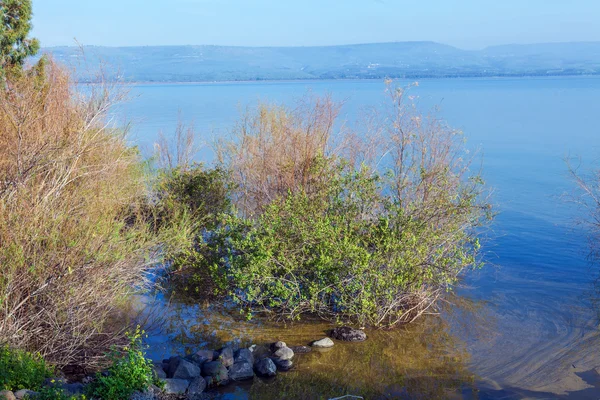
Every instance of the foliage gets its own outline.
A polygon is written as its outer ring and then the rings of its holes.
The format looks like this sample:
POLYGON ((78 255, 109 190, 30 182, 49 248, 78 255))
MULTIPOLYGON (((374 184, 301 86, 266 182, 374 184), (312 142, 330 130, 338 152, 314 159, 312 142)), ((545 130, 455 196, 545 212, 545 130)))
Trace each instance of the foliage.
POLYGON ((4 71, 7 68, 22 67, 26 58, 37 53, 40 45, 37 39, 29 39, 28 36, 32 27, 31 23, 32 13, 32 7, 31 0, 1 0, 0 3, 0 71, 4 71))
POLYGON ((296 319, 305 313, 315 313, 330 320, 349 320, 363 325, 388 326, 411 321, 434 307, 439 297, 454 286, 465 269, 478 266, 478 229, 493 215, 484 195, 484 184, 479 174, 470 172, 470 159, 461 133, 451 129, 434 117, 420 115, 402 90, 389 85, 390 105, 380 120, 372 116, 365 130, 335 136, 331 131, 335 125, 335 107, 322 100, 291 112, 284 108, 259 108, 257 116, 237 130, 237 138, 221 146, 221 160, 231 172, 235 185, 232 196, 234 204, 243 212, 223 214, 217 231, 205 238, 205 247, 213 253, 201 259, 214 280, 248 311, 266 310, 280 317, 296 319))
POLYGON ((88 398, 84 395, 72 395, 67 393, 63 388, 54 386, 46 386, 48 387, 43 387, 37 391, 37 394, 31 399, 42 400, 85 400, 88 398))
MULTIPOLYGON (((271 203, 255 221, 229 215, 225 220, 221 231, 231 249, 223 265, 234 289, 231 293, 238 302, 254 308, 261 306, 297 320, 302 313, 315 313, 325 318, 350 320, 361 325, 387 326, 410 321, 429 308, 440 291, 452 287, 464 267, 475 264, 479 243, 457 225, 435 225, 416 218, 402 208, 398 200, 385 195, 386 179, 363 168, 357 171, 342 172, 330 183, 326 196, 316 197, 300 192, 271 203)), ((460 207, 468 207, 474 198, 464 198, 457 204, 446 204, 458 214, 460 207)))
POLYGON ((39 355, 34 355, 21 350, 12 349, 3 345, 0 349, 0 390, 10 390, 14 391, 22 389, 26 389, 35 390, 40 388, 46 378, 50 377, 53 371, 39 355))
POLYGON ((97 374, 96 379, 91 386, 90 391, 90 397, 99 398, 105 400, 112 400, 127 399, 136 391, 144 391, 154 382, 152 362, 144 357, 144 348, 142 341, 143 331, 138 327, 133 334, 128 335, 129 340, 129 344, 120 350, 114 347, 108 357, 112 363, 107 372, 106 376, 101 373, 97 374))
POLYGON ((121 340, 125 321, 121 314, 123 302, 135 289, 144 286, 144 274, 159 239, 148 225, 146 217, 136 217, 144 211, 140 204, 147 194, 147 176, 137 150, 128 146, 124 132, 107 124, 104 118, 110 106, 123 96, 117 87, 101 84, 89 88, 84 95, 75 91, 68 73, 50 61, 43 71, 21 74, 8 78, 9 89, 0 92, 0 340, 14 347, 39 353, 49 362, 60 367, 71 363, 93 368, 102 362, 103 353, 116 341, 121 340))

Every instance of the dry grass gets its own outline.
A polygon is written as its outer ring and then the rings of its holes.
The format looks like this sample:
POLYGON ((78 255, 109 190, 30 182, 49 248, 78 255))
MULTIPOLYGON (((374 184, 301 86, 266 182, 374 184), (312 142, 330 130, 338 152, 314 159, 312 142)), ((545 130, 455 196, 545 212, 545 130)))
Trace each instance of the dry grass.
POLYGON ((95 365, 106 348, 119 334, 121 325, 110 324, 118 314, 122 303, 137 285, 141 284, 145 258, 151 245, 145 227, 140 219, 130 218, 145 190, 144 178, 137 153, 127 146, 122 132, 114 129, 106 121, 106 114, 110 106, 123 95, 112 86, 96 85, 88 87, 85 96, 77 94, 67 72, 51 62, 46 68, 44 78, 29 73, 8 82, 5 90, 0 90, 0 341, 31 351, 40 352, 47 360, 60 366, 75 363, 88 366, 95 365))

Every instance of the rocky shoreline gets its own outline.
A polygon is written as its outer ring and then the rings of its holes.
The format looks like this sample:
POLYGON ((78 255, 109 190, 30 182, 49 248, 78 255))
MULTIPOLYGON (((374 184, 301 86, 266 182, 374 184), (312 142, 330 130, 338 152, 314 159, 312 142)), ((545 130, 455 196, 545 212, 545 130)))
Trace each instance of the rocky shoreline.
MULTIPOLYGON (((207 391, 233 383, 256 379, 274 378, 278 373, 290 371, 294 366, 293 357, 315 351, 321 351, 332 348, 335 343, 331 338, 341 341, 354 342, 367 340, 364 331, 348 327, 340 327, 330 331, 329 336, 311 342, 306 345, 289 346, 283 341, 259 345, 255 344, 247 348, 238 348, 227 346, 217 350, 202 349, 194 353, 183 356, 174 356, 154 363, 154 376, 164 382, 163 388, 152 386, 144 392, 135 393, 130 400, 173 399, 205 399, 207 391)), ((68 395, 78 395, 86 393, 86 386, 93 381, 94 377, 85 377, 82 382, 68 383, 63 379, 49 379, 45 385, 59 387, 68 395)), ((12 400, 30 398, 34 399, 38 393, 23 388, 15 393, 7 391, 0 392, 0 399, 12 400)))

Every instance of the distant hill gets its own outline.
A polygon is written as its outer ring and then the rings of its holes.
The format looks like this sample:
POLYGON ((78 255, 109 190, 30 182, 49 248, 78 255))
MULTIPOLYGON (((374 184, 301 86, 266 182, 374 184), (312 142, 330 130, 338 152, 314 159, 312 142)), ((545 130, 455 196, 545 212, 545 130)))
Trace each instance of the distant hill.
POLYGON ((580 75, 587 74, 600 74, 600 42, 552 43, 544 44, 495 46, 476 51, 469 51, 433 42, 398 42, 318 47, 244 47, 208 46, 83 47, 83 53, 78 47, 60 47, 44 48, 44 52, 52 54, 57 60, 78 68, 79 79, 85 81, 93 80, 94 76, 86 71, 95 69, 102 62, 109 66, 109 78, 135 82, 176 82, 250 80, 343 79, 446 77, 580 75), (85 58, 85 68, 80 66, 85 58))

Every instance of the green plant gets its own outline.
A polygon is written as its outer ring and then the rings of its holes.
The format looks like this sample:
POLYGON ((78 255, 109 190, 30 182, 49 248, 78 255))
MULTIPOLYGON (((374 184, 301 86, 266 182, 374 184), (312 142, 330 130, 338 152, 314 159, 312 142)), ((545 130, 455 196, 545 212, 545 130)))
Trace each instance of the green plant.
POLYGON ((378 122, 375 115, 365 131, 333 139, 335 108, 326 100, 291 111, 285 108, 259 108, 256 118, 245 118, 234 140, 221 147, 222 167, 231 171, 236 185, 232 194, 234 205, 242 212, 223 214, 215 232, 204 237, 204 247, 210 253, 200 259, 218 287, 225 290, 248 312, 262 310, 279 317, 297 319, 308 312, 333 321, 348 320, 362 325, 387 326, 409 322, 435 308, 438 299, 458 282, 462 271, 480 266, 478 260, 480 227, 492 217, 480 174, 469 171, 471 157, 465 148, 463 136, 434 117, 420 115, 412 103, 406 104, 405 90, 389 86, 390 108, 378 122))
POLYGON ((3 345, 0 349, 0 390, 17 390, 24 389, 37 390, 43 383, 45 379, 51 376, 53 371, 39 355, 34 355, 21 350, 12 349, 3 345))
POLYGON ((63 388, 50 386, 48 387, 44 387, 38 390, 36 395, 28 398, 39 400, 85 400, 88 398, 84 395, 72 395, 67 393, 63 388))
POLYGON ((152 362, 145 358, 142 340, 143 333, 138 326, 132 334, 127 334, 129 340, 129 344, 121 349, 114 348, 108 356, 112 363, 107 372, 106 376, 101 373, 97 374, 95 382, 90 387, 90 397, 99 398, 105 400, 112 400, 127 399, 136 391, 142 391, 148 388, 154 381, 152 362))

